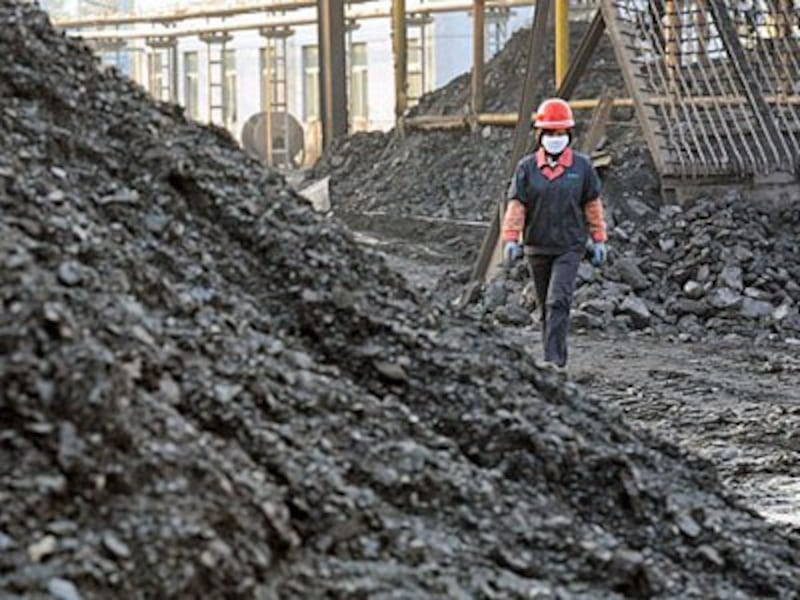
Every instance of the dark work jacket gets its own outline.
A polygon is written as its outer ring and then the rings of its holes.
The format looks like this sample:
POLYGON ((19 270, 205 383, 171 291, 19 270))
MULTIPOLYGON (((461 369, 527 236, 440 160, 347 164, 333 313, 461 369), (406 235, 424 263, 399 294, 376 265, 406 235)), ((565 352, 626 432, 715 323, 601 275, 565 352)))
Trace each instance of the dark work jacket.
POLYGON ((537 153, 525 156, 518 165, 507 194, 508 200, 517 199, 525 206, 525 226, 523 234, 523 243, 528 254, 558 255, 573 251, 583 251, 590 231, 584 209, 589 201, 599 198, 601 193, 601 183, 589 157, 568 148, 559 158, 558 165, 554 168, 548 167, 543 150, 539 149, 537 153))

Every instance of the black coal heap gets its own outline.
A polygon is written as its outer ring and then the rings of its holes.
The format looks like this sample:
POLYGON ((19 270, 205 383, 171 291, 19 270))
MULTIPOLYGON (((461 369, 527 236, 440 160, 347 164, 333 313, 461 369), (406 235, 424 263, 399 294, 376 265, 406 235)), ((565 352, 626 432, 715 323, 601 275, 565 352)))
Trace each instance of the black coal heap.
POLYGON ((598 398, 586 397, 559 377, 535 368, 525 349, 506 343, 496 331, 417 299, 377 256, 357 247, 346 229, 316 217, 276 175, 245 156, 224 132, 187 121, 177 107, 155 103, 114 72, 100 72, 89 51, 50 28, 46 16, 28 2, 0 0, 0 500, 0 595, 13 598, 48 593, 55 598, 196 597, 308 598, 313 597, 615 598, 622 597, 794 597, 800 574, 797 539, 782 534, 728 497, 707 464, 629 428, 598 398))

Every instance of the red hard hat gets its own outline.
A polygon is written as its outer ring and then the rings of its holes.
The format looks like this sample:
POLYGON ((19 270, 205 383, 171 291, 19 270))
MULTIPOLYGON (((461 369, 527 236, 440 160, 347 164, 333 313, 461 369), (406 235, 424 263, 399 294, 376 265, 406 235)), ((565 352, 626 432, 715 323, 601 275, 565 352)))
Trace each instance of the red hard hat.
POLYGON ((535 118, 534 126, 543 129, 571 129, 575 124, 571 108, 568 103, 559 98, 552 98, 542 102, 537 111, 535 118))

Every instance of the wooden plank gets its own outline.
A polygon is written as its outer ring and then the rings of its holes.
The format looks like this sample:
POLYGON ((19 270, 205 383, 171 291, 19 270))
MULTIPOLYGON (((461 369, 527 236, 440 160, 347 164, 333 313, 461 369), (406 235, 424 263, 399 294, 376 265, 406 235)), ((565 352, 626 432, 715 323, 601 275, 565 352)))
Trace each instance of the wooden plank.
POLYGON ((605 135, 613 106, 613 99, 607 87, 604 91, 599 103, 593 113, 591 122, 589 128, 580 145, 581 151, 586 154, 591 154, 605 135))
POLYGON ((572 95, 590 60, 594 53, 605 30, 605 24, 602 12, 599 8, 595 14, 589 28, 582 39, 576 52, 563 79, 558 87, 557 96, 563 99, 569 99, 572 95))
POLYGON ((641 80, 633 70, 634 56, 627 44, 627 38, 630 37, 627 27, 618 16, 615 0, 600 0, 600 8, 605 23, 605 27, 611 37, 615 55, 628 91, 633 100, 640 125, 657 170, 662 176, 667 168, 667 150, 659 137, 658 118, 649 102, 651 98, 640 86, 641 80))

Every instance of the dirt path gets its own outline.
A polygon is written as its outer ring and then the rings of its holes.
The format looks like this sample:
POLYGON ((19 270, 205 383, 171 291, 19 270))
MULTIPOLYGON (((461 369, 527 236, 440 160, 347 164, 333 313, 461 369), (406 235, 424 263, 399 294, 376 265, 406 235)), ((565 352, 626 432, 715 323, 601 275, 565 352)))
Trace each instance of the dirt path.
POLYGON ((797 350, 789 348, 757 348, 727 344, 673 344, 645 339, 610 340, 576 335, 572 342, 573 353, 570 375, 604 401, 615 402, 630 420, 681 446, 693 451, 715 463, 724 482, 744 497, 751 506, 770 519, 800 526, 800 390, 800 361, 797 350))

